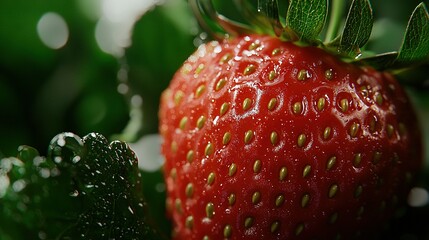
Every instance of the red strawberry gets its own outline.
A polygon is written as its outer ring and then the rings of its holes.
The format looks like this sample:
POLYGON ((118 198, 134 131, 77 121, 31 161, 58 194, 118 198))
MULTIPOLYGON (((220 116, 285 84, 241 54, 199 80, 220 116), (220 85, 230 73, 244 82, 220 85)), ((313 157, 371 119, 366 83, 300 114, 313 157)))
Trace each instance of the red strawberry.
POLYGON ((390 74, 344 62, 337 57, 317 47, 303 47, 266 35, 246 35, 219 42, 214 41, 203 45, 188 59, 174 77, 168 89, 163 93, 160 111, 160 131, 164 139, 162 151, 166 159, 164 168, 168 195, 167 204, 174 223, 174 239, 332 239, 336 237, 348 239, 382 230, 386 222, 405 201, 410 184, 421 163, 421 140, 415 114, 403 89, 390 74))

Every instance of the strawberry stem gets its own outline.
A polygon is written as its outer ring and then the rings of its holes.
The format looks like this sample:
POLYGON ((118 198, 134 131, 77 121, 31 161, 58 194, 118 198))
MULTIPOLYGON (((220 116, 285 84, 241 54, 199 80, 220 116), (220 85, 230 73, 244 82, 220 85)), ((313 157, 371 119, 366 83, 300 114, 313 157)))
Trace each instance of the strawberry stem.
POLYGON ((326 33, 325 42, 329 42, 333 40, 338 34, 338 33, 343 15, 345 4, 346 1, 342 0, 332 0, 331 3, 331 10, 329 22, 327 31, 326 33))

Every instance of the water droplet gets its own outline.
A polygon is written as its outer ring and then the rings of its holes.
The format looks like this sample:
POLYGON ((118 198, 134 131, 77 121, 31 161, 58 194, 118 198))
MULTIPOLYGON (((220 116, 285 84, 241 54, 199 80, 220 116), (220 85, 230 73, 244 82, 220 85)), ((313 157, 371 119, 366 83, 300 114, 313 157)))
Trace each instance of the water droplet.
POLYGON ((120 83, 119 85, 118 83, 117 90, 120 94, 125 95, 127 92, 128 94, 129 88, 129 86, 128 85, 124 83, 120 83))
POLYGON ((41 231, 38 233, 39 240, 40 239, 46 239, 47 238, 47 234, 45 232, 41 231))
POLYGON ((131 207, 132 206, 128 206, 128 210, 129 210, 131 214, 134 214, 134 212, 131 207))
POLYGON ((42 157, 38 156, 34 158, 33 161, 33 165, 37 167, 44 162, 45 162, 45 159, 42 157))
POLYGON ((13 188, 14 192, 19 192, 23 190, 26 186, 26 184, 25 180, 22 179, 20 180, 15 181, 12 185, 12 190, 13 188))
POLYGON ((75 156, 74 158, 73 156, 72 162, 76 164, 77 163, 81 160, 81 157, 79 156, 75 156))
POLYGON ((40 19, 37 24, 37 31, 38 35, 43 43, 48 47, 54 49, 58 49, 63 47, 67 43, 69 36, 69 31, 68 26, 65 20, 62 16, 57 13, 53 12, 46 12, 40 19))
POLYGON ((73 133, 66 132, 57 135, 52 139, 48 149, 48 157, 54 160, 55 163, 59 164, 63 164, 64 161, 69 162, 69 161, 74 164, 78 163, 82 159, 85 150, 83 142, 81 138, 73 133), (70 156, 70 159, 67 158, 70 156))
POLYGON ((134 107, 139 107, 143 104, 143 100, 141 96, 139 95, 135 95, 131 97, 131 105, 134 107))
POLYGON ((2 175, 4 174, 0 175, 0 198, 1 198, 5 195, 8 188, 10 184, 10 180, 8 176, 5 174, 6 175, 2 175))
POLYGON ((57 168, 53 168, 51 171, 50 175, 53 177, 59 176, 60 174, 60 170, 57 168))
POLYGON ((54 160, 57 164, 60 164, 62 161, 62 157, 58 156, 56 156, 55 155, 54 160))
POLYGON ((428 205, 429 201, 429 194, 427 190, 423 188, 417 187, 415 187, 411 189, 411 190, 408 197, 408 204, 413 207, 423 207, 428 205))
POLYGON ((78 190, 74 190, 74 191, 68 194, 72 197, 77 197, 79 195, 79 191, 78 190))
POLYGON ((45 179, 50 177, 51 173, 51 171, 47 168, 42 168, 39 170, 39 174, 42 178, 46 178, 45 179))

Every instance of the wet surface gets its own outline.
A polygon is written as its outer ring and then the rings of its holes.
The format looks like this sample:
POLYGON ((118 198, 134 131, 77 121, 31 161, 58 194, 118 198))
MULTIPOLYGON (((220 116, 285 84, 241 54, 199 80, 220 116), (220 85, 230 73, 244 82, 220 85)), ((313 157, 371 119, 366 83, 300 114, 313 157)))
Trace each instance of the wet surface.
POLYGON ((102 135, 93 133, 81 138, 71 133, 63 133, 56 136, 51 142, 48 152, 48 157, 41 157, 36 149, 26 146, 20 147, 18 157, 3 158, 0 163, 1 168, 0 183, 0 233, 7 239, 24 239, 30 237, 34 239, 154 239, 160 238, 147 223, 146 207, 141 188, 141 177, 136 156, 126 143, 116 141, 109 143, 102 135))

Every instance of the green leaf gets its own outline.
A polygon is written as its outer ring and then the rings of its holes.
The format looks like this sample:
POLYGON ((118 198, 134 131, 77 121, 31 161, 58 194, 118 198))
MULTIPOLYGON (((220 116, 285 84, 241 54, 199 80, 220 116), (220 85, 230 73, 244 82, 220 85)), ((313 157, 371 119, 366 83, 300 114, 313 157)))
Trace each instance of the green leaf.
MULTIPOLYGON (((425 5, 421 2, 415 9, 409 21, 404 37, 402 45, 399 52, 386 53, 366 58, 362 58, 360 61, 373 67, 380 70, 384 70, 388 69, 395 70, 400 70, 399 73, 403 75, 405 71, 408 75, 409 74, 422 64, 428 63, 429 57, 429 15, 425 5), (413 69, 410 71, 406 70, 408 69, 413 69)), ((424 83, 426 80, 420 77, 414 82, 424 83)))
POLYGON ((380 70, 384 70, 392 66, 393 65, 398 54, 397 52, 388 52, 390 53, 379 54, 374 56, 362 58, 357 61, 357 62, 361 62, 374 68, 380 70))
POLYGON ((215 8, 211 0, 190 0, 189 2, 191 7, 201 26, 209 33, 213 36, 218 39, 223 39, 226 33, 234 35, 253 33, 252 29, 248 26, 239 22, 234 21, 218 13, 215 8))
POLYGON ((216 38, 221 38, 226 34, 225 30, 221 24, 217 21, 215 21, 219 19, 217 13, 214 9, 214 7, 211 1, 201 0, 202 1, 194 0, 190 0, 189 3, 190 6, 199 23, 202 27, 204 29, 209 33, 216 38))
POLYGON ((288 9, 286 19, 286 26, 288 30, 292 36, 293 40, 297 40, 310 41, 315 40, 323 29, 327 14, 328 0, 291 0, 288 9))
POLYGON ((268 20, 274 32, 277 36, 281 36, 282 32, 283 32, 283 28, 280 22, 278 8, 278 1, 276 0, 258 0, 258 12, 260 13, 264 13, 264 15, 268 20))
MULTIPOLYGON (((252 2, 247 0, 234 0, 235 5, 239 11, 234 13, 235 15, 239 14, 242 15, 243 19, 242 21, 248 23, 248 28, 254 31, 250 33, 256 33, 272 35, 281 36, 283 32, 283 27, 280 21, 280 16, 278 10, 278 0, 257 0, 257 3, 252 2)), ((221 1, 226 7, 231 8, 229 1, 221 1)), ((221 11, 226 9, 220 9, 221 11)))
POLYGON ((0 181, 8 183, 0 185, 0 239, 36 239, 39 235, 46 239, 164 239, 148 223, 146 204, 143 198, 141 183, 141 177, 137 164, 137 159, 133 151, 124 142, 116 141, 109 143, 102 135, 93 133, 81 138, 71 133, 63 133, 56 136, 50 143, 48 157, 41 157, 36 149, 26 146, 20 147, 17 158, 4 158, 0 160, 0 181))
POLYGON ((401 63, 421 61, 429 59, 429 16, 428 12, 424 3, 420 3, 416 8, 413 13, 409 21, 405 34, 403 42, 398 55, 397 61, 401 63))
POLYGON ((325 42, 327 43, 333 40, 337 37, 338 31, 340 27, 340 22, 341 24, 344 8, 345 10, 346 1, 342 0, 332 0, 330 3, 330 15, 326 32, 325 38, 325 42))
MULTIPOLYGON (((423 64, 409 68, 398 70, 400 71, 393 72, 399 83, 405 86, 412 86, 416 90, 420 91, 426 95, 425 98, 426 99, 424 107, 422 106, 415 106, 416 111, 420 111, 425 110, 425 116, 429 117, 429 97, 428 99, 429 93, 429 77, 428 79, 429 73, 429 62, 423 64)), ((428 134, 426 137, 429 139, 429 126, 426 124, 424 124, 424 128, 426 129, 428 134)), ((426 153, 426 157, 429 161, 429 152, 426 153)), ((426 122, 428 118, 425 118, 426 122)), ((429 145, 429 142, 425 144, 429 145)), ((429 171, 427 176, 429 177, 429 171)))
POLYGON ((360 54, 360 48, 366 44, 370 36, 372 29, 373 23, 373 19, 372 8, 370 4, 369 0, 353 0, 349 11, 341 37, 339 44, 339 51, 348 54, 346 55, 357 56, 360 54))

